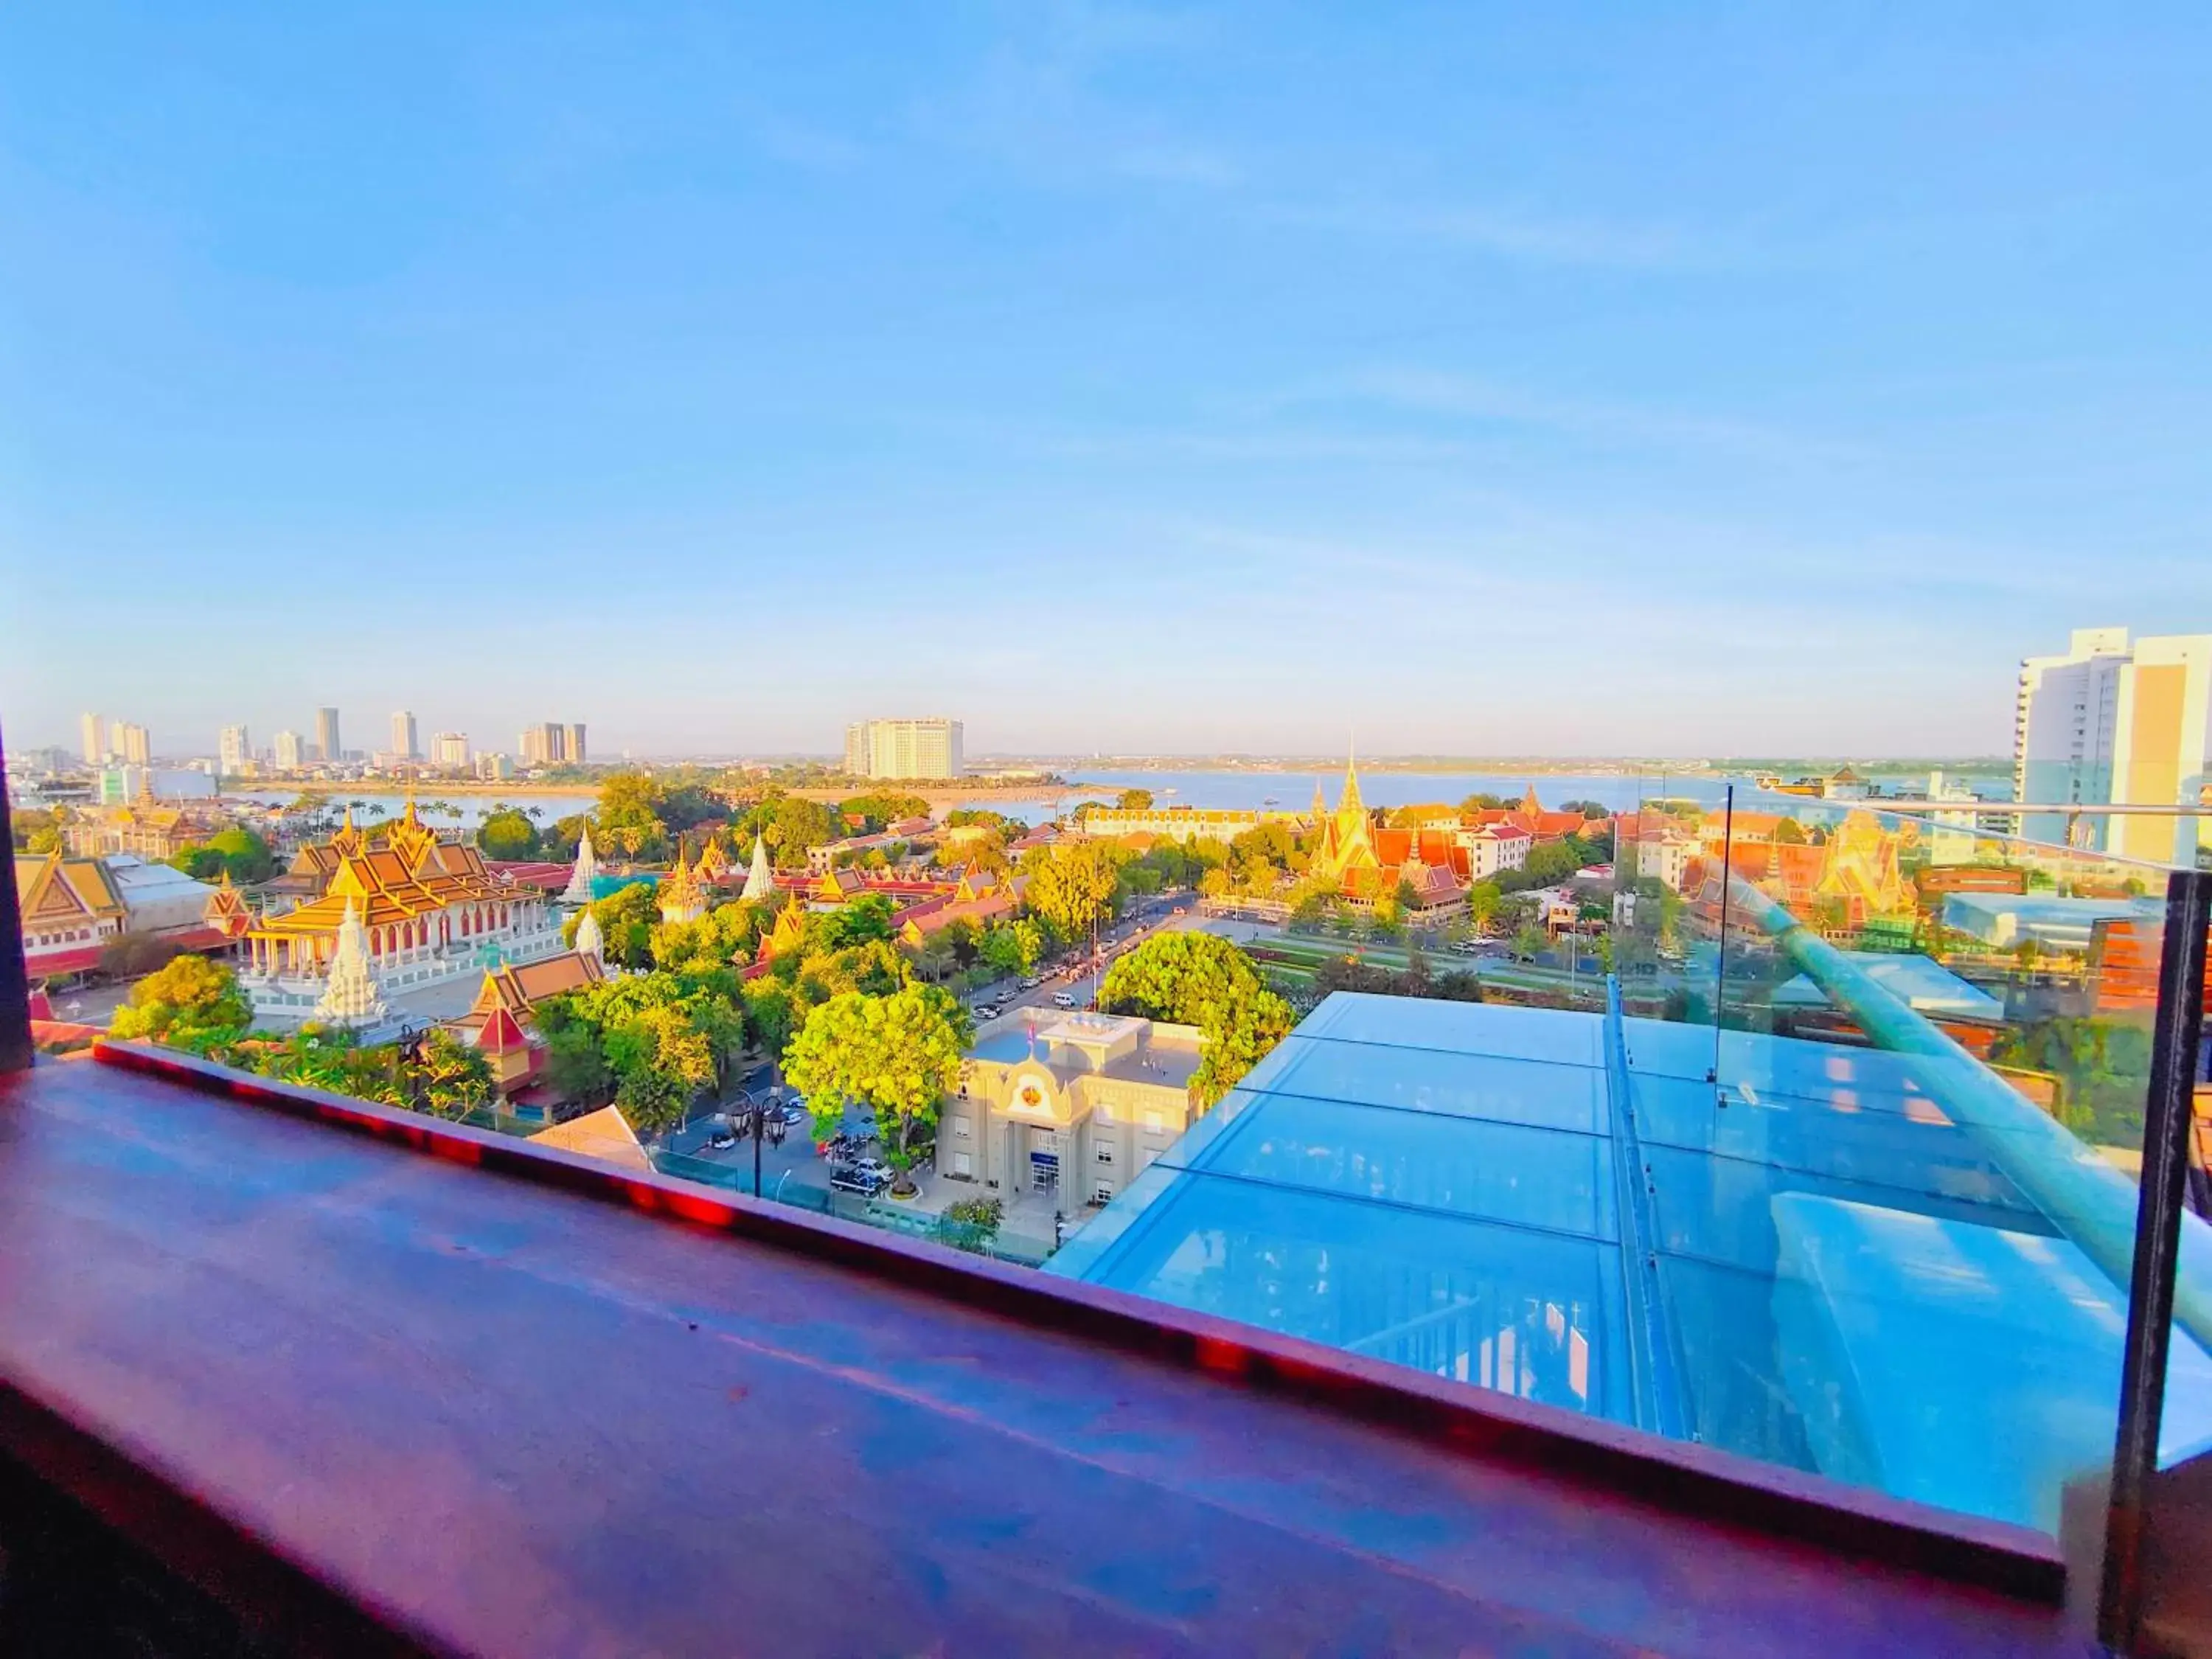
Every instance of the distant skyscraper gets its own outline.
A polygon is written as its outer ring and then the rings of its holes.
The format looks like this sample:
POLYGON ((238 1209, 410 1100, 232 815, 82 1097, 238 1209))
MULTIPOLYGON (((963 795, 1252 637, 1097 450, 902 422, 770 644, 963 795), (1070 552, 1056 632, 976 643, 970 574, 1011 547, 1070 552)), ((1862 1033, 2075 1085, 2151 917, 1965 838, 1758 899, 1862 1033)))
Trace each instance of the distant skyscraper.
POLYGON ((335 708, 324 708, 317 709, 315 725, 315 744, 318 758, 326 763, 335 763, 343 760, 339 724, 339 711, 335 708))
POLYGON ((97 713, 86 713, 81 718, 81 744, 83 759, 88 764, 97 765, 105 758, 108 751, 106 719, 97 713))
POLYGON ((127 764, 145 767, 150 763, 150 734, 145 726, 131 722, 116 721, 111 729, 111 742, 115 753, 127 764))
MULTIPOLYGON (((2206 781, 2208 733, 2212 733, 2212 635, 2145 637, 2132 641, 2125 628, 2075 629, 2067 653, 2024 659, 2017 687, 2014 781, 2016 799, 2029 804, 2196 805, 2206 781)), ((2073 843, 2160 863, 2191 863, 2200 842, 2212 842, 2212 825, 2191 819, 2130 815, 2111 818, 2080 817, 2069 831, 2073 843)), ((2021 814, 2021 832, 2034 840, 2062 842, 2070 837, 2064 815, 2021 814)))
POLYGON ((242 772, 252 756, 248 728, 244 724, 222 727, 219 739, 219 771, 225 775, 235 775, 242 772))
POLYGON ((846 729, 846 771, 858 777, 895 779, 931 779, 959 777, 964 769, 963 722, 942 718, 878 720, 854 723, 846 729))
POLYGON ((301 733, 289 731, 279 731, 273 738, 274 763, 281 770, 298 770, 304 765, 306 758, 306 744, 301 733))
POLYGON ((420 758, 416 717, 410 711, 396 711, 392 717, 392 749, 396 757, 410 761, 420 758))
POLYGON ((526 767, 540 767, 582 763, 585 757, 586 727, 581 724, 549 721, 532 726, 520 733, 518 747, 521 764, 526 767))
POLYGON ((434 734, 432 742, 431 759, 437 766, 467 768, 471 762, 468 735, 461 732, 443 732, 434 734))

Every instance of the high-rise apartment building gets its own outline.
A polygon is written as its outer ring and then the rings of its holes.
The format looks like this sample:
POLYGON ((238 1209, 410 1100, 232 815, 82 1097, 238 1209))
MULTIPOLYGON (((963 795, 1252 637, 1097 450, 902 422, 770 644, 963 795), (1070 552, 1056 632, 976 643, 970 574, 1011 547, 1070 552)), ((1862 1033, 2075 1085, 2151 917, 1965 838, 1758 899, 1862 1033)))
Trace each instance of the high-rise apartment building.
POLYGON ((99 765, 108 753, 106 721, 101 714, 88 712, 81 716, 81 745, 83 759, 88 765, 99 765))
POLYGON ((416 716, 410 711, 395 711, 392 717, 391 749, 395 757, 400 760, 410 761, 421 758, 416 716))
POLYGON ((337 763, 343 759, 339 726, 339 711, 335 708, 324 708, 317 709, 315 723, 315 746, 318 758, 325 763, 337 763))
POLYGON ((306 744, 301 733, 289 731, 280 731, 275 734, 273 740, 274 763, 281 770, 298 770, 306 763, 306 744))
POLYGON ((586 728, 583 724, 549 721, 532 726, 520 734, 518 747, 521 764, 526 767, 582 763, 585 758, 586 728))
POLYGON ((219 771, 222 775, 234 776, 243 772, 252 757, 248 727, 243 724, 222 727, 219 738, 219 771))
POLYGON ((962 775, 964 767, 963 722, 942 718, 879 720, 855 722, 847 727, 845 771, 855 777, 892 779, 954 778, 962 775))
POLYGON ((436 766, 467 768, 471 759, 468 735, 462 732, 442 732, 434 734, 432 740, 431 760, 436 766))
POLYGON ((131 722, 118 720, 112 725, 110 739, 112 750, 125 763, 142 767, 149 765, 150 758, 150 735, 147 727, 131 722))
MULTIPOLYGON (((2026 804, 2196 805, 2206 781, 2208 736, 2212 736, 2212 635, 2130 638, 2124 627, 2074 630, 2067 653, 2024 659, 2017 690, 2014 779, 2016 799, 2026 804)), ((2020 814, 2021 832, 2037 841, 2064 842, 2160 863, 2191 863, 2199 843, 2212 844, 2212 826, 2196 819, 2154 816, 2081 817, 2069 826, 2065 814, 2020 814)))

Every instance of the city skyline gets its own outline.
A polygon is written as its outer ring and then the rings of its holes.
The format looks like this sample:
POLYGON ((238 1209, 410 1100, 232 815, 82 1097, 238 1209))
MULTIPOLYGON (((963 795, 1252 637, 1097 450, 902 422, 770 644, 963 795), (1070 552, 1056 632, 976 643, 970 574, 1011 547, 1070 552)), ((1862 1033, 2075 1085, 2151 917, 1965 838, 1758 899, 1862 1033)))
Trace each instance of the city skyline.
POLYGON ((161 747, 336 704, 380 723, 402 696, 447 728, 514 733, 548 706, 589 706, 601 751, 833 751, 841 728, 886 707, 958 708, 981 752, 1283 750, 1357 727, 1375 753, 2002 753, 2022 651, 2087 623, 2188 628, 2212 612, 2209 345, 2194 319, 2212 259, 2193 79, 2212 21, 2179 8, 2127 19, 1713 17, 1651 21, 1068 6, 659 24, 568 6, 515 23, 405 7, 244 19, 11 15, 0 46, 42 70, 0 114, 0 211, 30 228, 0 325, 0 359, 26 387, 0 422, 0 566, 23 619, 0 657, 0 711, 14 742, 65 744, 85 708, 136 708, 161 747), (359 580, 526 628, 483 640, 339 595, 359 580), (345 61, 331 86, 297 65, 345 61))

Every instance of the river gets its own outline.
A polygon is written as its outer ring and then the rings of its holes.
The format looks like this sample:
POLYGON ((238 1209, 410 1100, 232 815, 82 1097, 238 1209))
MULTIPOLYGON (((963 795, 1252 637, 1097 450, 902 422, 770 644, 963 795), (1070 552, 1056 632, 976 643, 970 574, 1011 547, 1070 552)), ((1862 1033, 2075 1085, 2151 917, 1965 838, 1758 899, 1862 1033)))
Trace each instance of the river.
MULTIPOLYGON (((1731 783, 1741 797, 1754 791, 1752 778, 1710 773, 1668 774, 1655 769, 1648 773, 1521 773, 1462 771, 1362 771, 1359 786, 1368 805, 1386 808, 1419 803, 1456 803, 1473 793, 1487 793, 1517 802, 1531 783, 1547 808, 1566 800, 1595 801, 1617 811, 1662 795, 1717 805, 1731 783)), ((1084 797, 1075 786, 1150 790, 1157 805, 1220 810, 1304 810, 1310 804, 1316 782, 1333 807, 1342 788, 1342 771, 1070 769, 1070 788, 979 797, 969 804, 1034 818, 1049 816, 1056 805, 1073 805, 1084 797)), ((474 828, 501 799, 489 794, 441 795, 428 785, 417 796, 418 806, 445 799, 460 814, 424 812, 432 826, 474 828)), ((536 821, 545 825, 593 806, 595 794, 578 793, 519 793, 507 804, 540 812, 536 821)), ((398 815, 405 795, 383 792, 348 797, 334 793, 326 797, 338 811, 352 799, 366 822, 398 815)), ((1991 800, 2010 798, 2010 779, 1996 775, 1962 778, 1991 800)), ((236 798, 283 806, 297 797, 292 792, 245 792, 236 798)), ((1923 785, 1925 776, 1911 775, 1877 780, 1887 790, 1923 785)))

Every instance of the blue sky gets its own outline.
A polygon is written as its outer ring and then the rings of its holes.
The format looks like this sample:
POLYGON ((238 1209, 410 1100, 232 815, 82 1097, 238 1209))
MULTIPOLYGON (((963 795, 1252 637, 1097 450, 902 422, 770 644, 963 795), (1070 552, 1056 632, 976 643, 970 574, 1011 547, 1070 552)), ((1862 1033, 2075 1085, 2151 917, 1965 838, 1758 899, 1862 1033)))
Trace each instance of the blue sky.
POLYGON ((585 719, 601 751, 828 750, 865 713, 959 714, 973 750, 1334 750, 1483 753, 1996 752, 2008 746, 2014 665, 2082 624, 2212 629, 2211 10, 2200 6, 1297 7, 1080 5, 110 7, 88 3, 0 13, 0 716, 13 743, 69 742, 84 708, 146 721, 162 748, 208 750, 222 722, 305 730, 325 702, 368 743, 397 706, 502 748, 527 719, 585 719))

